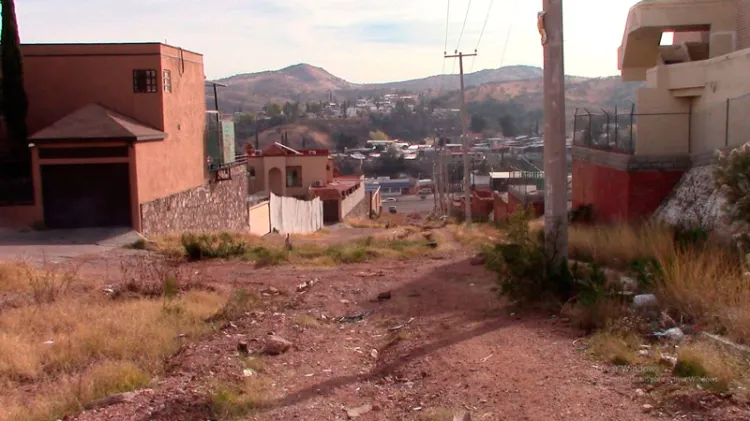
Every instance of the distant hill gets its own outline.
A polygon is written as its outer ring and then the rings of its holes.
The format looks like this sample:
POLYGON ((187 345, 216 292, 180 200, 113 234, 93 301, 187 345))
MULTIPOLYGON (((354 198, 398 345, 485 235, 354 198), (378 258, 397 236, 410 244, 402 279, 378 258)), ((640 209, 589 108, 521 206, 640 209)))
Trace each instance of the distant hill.
MULTIPOLYGON (((374 84, 355 84, 333 75, 322 68, 306 64, 298 64, 278 70, 241 74, 218 80, 228 87, 219 89, 219 101, 222 111, 229 112, 259 110, 266 103, 302 102, 325 100, 331 95, 338 99, 353 99, 403 90, 423 93, 431 97, 442 96, 449 102, 458 104, 459 75, 438 75, 420 79, 374 84)), ((483 70, 465 75, 465 84, 468 88, 467 101, 479 101, 490 98, 501 100, 514 99, 531 107, 541 107, 543 69, 530 66, 508 66, 497 69, 483 70)), ((598 78, 567 77, 568 106, 598 108, 603 107, 626 106, 633 102, 636 88, 643 84, 621 82, 618 77, 598 78)), ((213 91, 208 89, 208 105, 213 108, 213 91)))

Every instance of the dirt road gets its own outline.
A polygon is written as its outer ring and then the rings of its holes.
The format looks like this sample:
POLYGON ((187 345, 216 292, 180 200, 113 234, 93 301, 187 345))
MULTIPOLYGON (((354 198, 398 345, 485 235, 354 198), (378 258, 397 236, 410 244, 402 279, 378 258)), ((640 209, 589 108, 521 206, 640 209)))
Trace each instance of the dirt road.
POLYGON ((233 284, 260 293, 272 286, 280 292, 262 295, 261 308, 230 324, 202 343, 185 345, 168 363, 168 374, 154 383, 151 391, 143 392, 127 402, 80 414, 76 420, 211 420, 209 390, 219 382, 246 379, 264 386, 255 391, 264 405, 242 418, 256 420, 347 420, 346 409, 370 405, 372 410, 361 415, 360 420, 451 420, 457 410, 470 410, 473 420, 657 420, 659 411, 644 412, 645 401, 634 399, 633 375, 609 373, 576 349, 577 332, 558 319, 543 315, 517 317, 496 294, 493 274, 470 264, 467 250, 438 258, 353 265, 331 268, 302 268, 288 267, 257 269, 246 263, 196 263, 194 269, 217 282, 233 284), (239 341, 248 342, 250 349, 257 349, 270 332, 294 342, 288 353, 256 359, 250 372, 236 350, 239 341), (313 279, 318 281, 304 293, 296 292, 298 284, 313 279), (341 323, 338 318, 365 314, 361 322, 341 323), (390 299, 377 301, 378 294, 390 292, 390 299))

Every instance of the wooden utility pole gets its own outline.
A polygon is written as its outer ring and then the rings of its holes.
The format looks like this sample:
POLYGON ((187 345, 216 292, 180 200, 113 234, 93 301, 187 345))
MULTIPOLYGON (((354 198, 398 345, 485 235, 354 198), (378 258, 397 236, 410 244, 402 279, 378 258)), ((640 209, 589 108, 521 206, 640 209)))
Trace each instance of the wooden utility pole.
POLYGON ((445 58, 458 58, 459 62, 460 74, 461 104, 462 143, 463 147, 463 174, 464 178, 463 182, 464 192, 465 208, 466 226, 467 230, 471 230, 471 198, 472 194, 470 189, 469 168, 469 149, 467 133, 468 129, 468 119, 466 107, 463 64, 463 58, 477 56, 476 52, 472 54, 464 54, 459 52, 455 55, 445 55, 445 58))
POLYGON ((544 165, 545 187, 545 236, 547 253, 558 262, 567 262, 568 248, 567 190, 566 126, 565 115, 565 90, 563 36, 563 13, 562 0, 543 0, 543 11, 538 14, 537 25, 541 38, 544 54, 544 165))

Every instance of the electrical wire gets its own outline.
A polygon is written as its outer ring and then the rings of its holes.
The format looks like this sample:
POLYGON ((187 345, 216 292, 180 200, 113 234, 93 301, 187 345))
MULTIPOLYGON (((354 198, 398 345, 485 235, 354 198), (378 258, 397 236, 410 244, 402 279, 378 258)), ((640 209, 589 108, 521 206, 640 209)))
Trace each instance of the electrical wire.
MULTIPOLYGON (((447 55, 447 51, 449 28, 450 6, 450 0, 447 0, 447 8, 446 19, 445 32, 444 55, 447 55)), ((442 95, 444 87, 445 80, 445 76, 446 58, 444 57, 442 62, 441 81, 439 94, 442 95)))
MULTIPOLYGON (((490 14, 494 1, 495 0, 490 0, 489 6, 487 11, 483 25, 474 52, 476 53, 477 52, 487 25, 490 14)), ((477 56, 474 56, 473 55, 469 74, 473 72, 473 70, 476 57, 477 56)))
MULTIPOLYGON (((458 51, 462 38, 468 18, 469 13, 471 4, 471 0, 469 0, 465 16, 458 40, 457 45, 455 50, 458 51)), ((451 73, 454 73, 455 71, 456 60, 454 60, 453 68, 451 73)))
MULTIPOLYGON (((511 19, 506 36, 504 45, 503 50, 501 56, 500 66, 498 67, 503 67, 505 56, 513 25, 514 20, 512 19, 511 19)), ((513 8, 511 14, 515 13, 516 8, 518 4, 519 0, 515 0, 513 4, 513 8)))

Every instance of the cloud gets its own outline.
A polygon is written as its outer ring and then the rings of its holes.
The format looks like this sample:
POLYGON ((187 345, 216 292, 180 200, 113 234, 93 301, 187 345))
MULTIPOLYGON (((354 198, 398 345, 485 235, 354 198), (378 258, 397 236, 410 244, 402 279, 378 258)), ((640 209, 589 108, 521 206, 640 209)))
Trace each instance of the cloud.
POLYGON ((366 23, 351 24, 344 26, 324 26, 319 29, 330 32, 331 36, 338 37, 344 37, 350 42, 363 43, 432 46, 437 46, 441 44, 440 38, 442 30, 438 25, 427 22, 364 22, 366 23))
MULTIPOLYGON (((356 0, 168 0, 25 0, 17 2, 22 42, 129 42, 162 41, 203 53, 208 78, 216 78, 233 74, 282 68, 291 64, 305 62, 322 67, 343 78, 356 82, 380 82, 421 77, 441 73, 444 59, 447 0, 385 0, 365 2, 356 0)), ((610 0, 606 2, 570 0, 565 8, 566 71, 573 74, 594 76, 616 74, 616 49, 620 41, 628 9, 636 0, 610 0), (591 16, 607 16, 596 20, 591 16)), ((542 3, 523 0, 495 2, 472 70, 515 64, 542 65, 542 52, 536 27, 536 14, 542 3), (509 33, 511 38, 506 51, 503 46, 509 33)), ((469 0, 450 0, 447 51, 458 48, 466 52, 474 51, 491 0, 472 0, 468 16, 466 12, 469 0), (457 41, 466 16, 466 24, 460 45, 457 41)))

